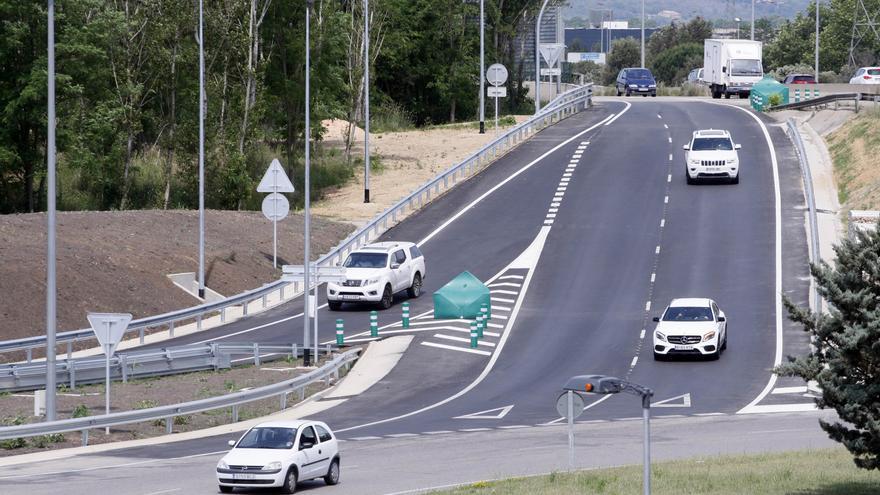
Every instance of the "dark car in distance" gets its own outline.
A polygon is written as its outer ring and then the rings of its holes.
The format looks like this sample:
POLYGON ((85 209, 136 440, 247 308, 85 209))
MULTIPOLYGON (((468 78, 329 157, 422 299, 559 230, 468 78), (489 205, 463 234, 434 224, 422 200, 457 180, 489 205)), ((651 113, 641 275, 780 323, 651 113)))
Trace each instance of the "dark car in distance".
POLYGON ((656 81, 649 69, 643 68, 625 68, 620 71, 616 81, 616 89, 617 97, 624 93, 627 97, 633 94, 640 94, 646 97, 649 93, 652 97, 656 97, 656 81))
POLYGON ((783 79, 783 84, 817 84, 813 75, 805 74, 790 74, 783 79))

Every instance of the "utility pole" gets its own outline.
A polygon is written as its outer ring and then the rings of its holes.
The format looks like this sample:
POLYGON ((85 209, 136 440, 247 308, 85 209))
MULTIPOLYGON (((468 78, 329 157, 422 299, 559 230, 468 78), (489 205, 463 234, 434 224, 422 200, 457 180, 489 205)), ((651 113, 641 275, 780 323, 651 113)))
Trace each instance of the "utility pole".
MULTIPOLYGON (((304 299, 303 322, 303 366, 310 365, 310 262, 310 12, 314 0, 306 0, 305 39, 305 160, 304 187, 304 299)), ((317 286, 315 292, 317 297, 317 286)))
POLYGON ((47 270, 46 309, 47 313, 46 376, 46 421, 52 421, 56 420, 56 303, 57 299, 56 278, 56 244, 55 240, 56 222, 56 199, 55 114, 55 78, 54 25, 54 0, 48 0, 48 17, 47 22, 48 40, 48 83, 47 148, 47 209, 48 223, 47 270))
POLYGON ((816 0, 815 5, 816 12, 815 13, 815 40, 814 61, 815 81, 818 85, 819 81, 819 49, 820 43, 819 44, 820 29, 820 9, 819 0, 816 0))
POLYGON ((642 0, 641 5, 641 67, 644 68, 645 66, 645 0, 642 0))
POLYGON ((750 38, 753 42, 755 39, 755 0, 752 0, 751 5, 751 36, 750 38))
POLYGON ((369 50, 370 39, 369 30, 369 0, 364 0, 364 84, 365 90, 364 103, 365 113, 364 111, 365 151, 365 178, 364 203, 370 203, 370 184, 369 180, 370 174, 369 126, 370 122, 370 96, 369 88, 370 82, 369 69, 370 65, 369 50))
POLYGON ((205 299, 205 209, 204 186, 205 175, 204 164, 204 124, 205 108, 204 67, 203 15, 203 0, 199 0, 199 32, 198 36, 199 48, 199 187, 199 262, 198 285, 198 295, 200 299, 205 299))
POLYGON ((484 0, 480 0, 480 65, 479 80, 480 82, 479 89, 480 94, 479 131, 480 135, 485 133, 485 77, 484 54, 484 0))

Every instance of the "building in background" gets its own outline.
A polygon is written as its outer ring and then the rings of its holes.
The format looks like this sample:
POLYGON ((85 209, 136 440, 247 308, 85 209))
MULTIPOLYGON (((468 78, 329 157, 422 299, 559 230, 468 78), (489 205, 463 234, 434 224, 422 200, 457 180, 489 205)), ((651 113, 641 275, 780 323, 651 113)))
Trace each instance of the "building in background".
MULTIPOLYGON (((566 28, 564 35, 567 55, 565 60, 571 63, 590 60, 597 63, 604 64, 606 55, 610 50, 612 43, 616 40, 630 38, 640 41, 641 35, 640 27, 632 28, 625 22, 603 22, 601 28, 566 28)), ((658 30, 657 28, 645 28, 646 43, 654 32, 658 30)))
MULTIPOLYGON (((517 66, 522 65, 526 80, 534 80, 535 66, 535 17, 528 22, 522 23, 516 42, 517 47, 515 61, 517 66)), ((550 3, 544 11, 542 18, 540 33, 540 40, 541 44, 565 43, 565 29, 561 13, 563 1, 559 0, 550 3)), ((563 53, 562 60, 566 60, 563 53)))

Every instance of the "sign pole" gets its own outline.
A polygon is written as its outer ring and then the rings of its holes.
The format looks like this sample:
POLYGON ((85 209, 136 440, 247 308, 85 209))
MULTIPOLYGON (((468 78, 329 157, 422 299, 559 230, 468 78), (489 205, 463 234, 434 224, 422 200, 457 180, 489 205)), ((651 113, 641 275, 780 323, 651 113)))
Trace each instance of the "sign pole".
MULTIPOLYGON (((110 355, 112 351, 112 344, 105 344, 105 414, 109 414, 110 412, 110 355)), ((106 322, 107 328, 107 332, 109 335, 112 322, 108 321, 106 322)), ((109 436, 110 430, 109 426, 105 428, 105 434, 109 436)))
POLYGON ((496 94, 495 101, 495 132, 497 135, 498 131, 498 120, 499 116, 498 115, 499 111, 498 102, 498 97, 496 94))
MULTIPOLYGON (((273 201, 273 268, 277 268, 277 216, 277 201, 273 201)), ((273 182, 274 190, 278 191, 277 190, 277 172, 273 174, 273 182)))
POLYGON ((644 495, 651 495, 651 471, 650 467, 651 463, 650 456, 650 404, 651 394, 644 394, 642 397, 643 412, 644 436, 643 483, 643 491, 644 495))
POLYGON ((574 410, 573 391, 569 390, 567 393, 567 404, 568 412, 567 416, 568 420, 568 432, 569 454, 569 469, 574 470, 574 431, 573 427, 574 419, 574 410))

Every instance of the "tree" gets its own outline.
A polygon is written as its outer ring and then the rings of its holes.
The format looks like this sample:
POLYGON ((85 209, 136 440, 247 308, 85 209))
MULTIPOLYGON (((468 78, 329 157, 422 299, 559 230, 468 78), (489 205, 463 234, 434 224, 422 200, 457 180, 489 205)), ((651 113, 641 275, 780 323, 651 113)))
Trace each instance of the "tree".
POLYGON ((811 338, 811 351, 806 356, 789 357, 789 362, 778 367, 777 372, 783 375, 800 377, 808 381, 816 381, 822 390, 822 396, 817 402, 818 407, 834 409, 841 421, 826 422, 820 419, 820 424, 833 440, 840 442, 850 451, 857 466, 866 469, 880 469, 880 228, 869 232, 859 232, 854 240, 846 239, 835 247, 836 259, 834 267, 822 262, 818 265, 811 265, 811 272, 816 284, 818 293, 827 301, 830 311, 826 314, 817 314, 796 306, 786 298, 784 302, 793 321, 800 323, 811 338))
POLYGON ((663 52, 658 56, 649 64, 656 79, 670 85, 677 85, 686 79, 689 71, 695 68, 700 68, 703 64, 703 44, 693 43, 684 43, 663 52))
POLYGON ((611 50, 608 54, 603 79, 604 84, 608 85, 614 82, 620 70, 627 67, 637 67, 640 63, 640 46, 637 40, 632 37, 616 40, 612 43, 611 50))

